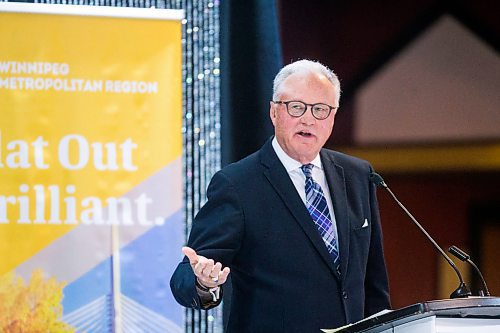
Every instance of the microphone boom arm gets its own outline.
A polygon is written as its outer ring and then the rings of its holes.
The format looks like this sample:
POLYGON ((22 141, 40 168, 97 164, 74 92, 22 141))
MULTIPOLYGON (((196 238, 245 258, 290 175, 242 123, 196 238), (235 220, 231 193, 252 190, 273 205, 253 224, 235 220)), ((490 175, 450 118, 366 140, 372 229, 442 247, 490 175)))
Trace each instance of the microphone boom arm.
POLYGON ((456 290, 450 295, 450 298, 464 298, 472 295, 464 281, 460 272, 452 260, 446 254, 430 235, 415 218, 399 200, 384 181, 382 177, 378 174, 373 172, 370 176, 371 181, 373 182, 378 186, 383 187, 392 197, 398 205, 411 219, 419 229, 436 248, 457 274, 460 284, 456 290))

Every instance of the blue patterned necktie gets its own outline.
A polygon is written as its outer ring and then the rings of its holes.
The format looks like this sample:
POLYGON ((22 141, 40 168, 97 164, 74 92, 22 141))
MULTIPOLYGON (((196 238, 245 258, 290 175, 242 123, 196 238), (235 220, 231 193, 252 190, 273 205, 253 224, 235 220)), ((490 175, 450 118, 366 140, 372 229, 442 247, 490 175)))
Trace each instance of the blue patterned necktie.
POLYGON ((336 239, 330 214, 325 196, 320 185, 313 180, 312 173, 313 164, 304 164, 301 168, 306 178, 305 184, 306 202, 306 206, 327 248, 333 259, 336 270, 340 273, 340 265, 338 243, 336 239))

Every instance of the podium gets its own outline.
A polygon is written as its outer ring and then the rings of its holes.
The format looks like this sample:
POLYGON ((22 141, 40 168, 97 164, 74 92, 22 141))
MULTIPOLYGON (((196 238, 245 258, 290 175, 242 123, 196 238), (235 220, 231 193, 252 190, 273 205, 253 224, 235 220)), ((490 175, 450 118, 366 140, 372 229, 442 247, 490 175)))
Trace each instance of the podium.
POLYGON ((500 298, 496 297, 470 297, 461 299, 451 299, 431 301, 411 305, 406 307, 364 320, 339 330, 338 333, 353 333, 357 332, 376 333, 450 333, 454 332, 461 333, 500 333, 500 298))

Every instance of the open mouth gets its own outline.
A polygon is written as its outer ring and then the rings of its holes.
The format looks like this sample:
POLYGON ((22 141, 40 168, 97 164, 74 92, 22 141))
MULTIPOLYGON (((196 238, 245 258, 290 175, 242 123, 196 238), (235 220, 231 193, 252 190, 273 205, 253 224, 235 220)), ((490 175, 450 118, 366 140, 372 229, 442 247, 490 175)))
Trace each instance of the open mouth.
POLYGON ((311 133, 303 131, 299 131, 297 134, 302 137, 308 138, 314 136, 311 133))

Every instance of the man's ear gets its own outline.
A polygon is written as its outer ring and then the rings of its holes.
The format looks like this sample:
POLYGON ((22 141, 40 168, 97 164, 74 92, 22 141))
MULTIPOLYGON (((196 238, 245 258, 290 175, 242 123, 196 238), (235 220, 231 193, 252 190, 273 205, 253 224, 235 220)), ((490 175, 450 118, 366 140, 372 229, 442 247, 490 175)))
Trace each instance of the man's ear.
POLYGON ((270 103, 270 117, 272 121, 273 119, 273 124, 274 122, 274 118, 276 118, 276 110, 275 105, 271 100, 270 103))

